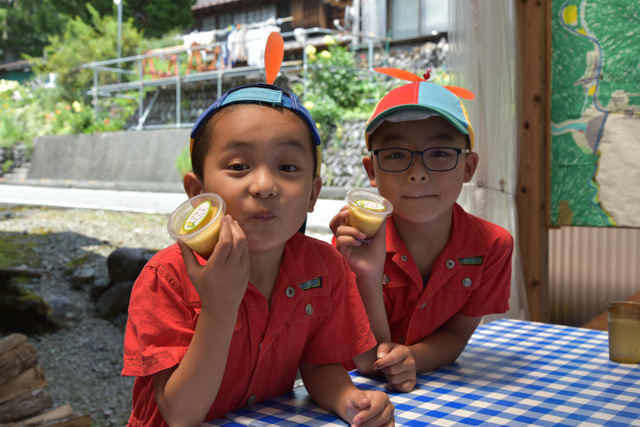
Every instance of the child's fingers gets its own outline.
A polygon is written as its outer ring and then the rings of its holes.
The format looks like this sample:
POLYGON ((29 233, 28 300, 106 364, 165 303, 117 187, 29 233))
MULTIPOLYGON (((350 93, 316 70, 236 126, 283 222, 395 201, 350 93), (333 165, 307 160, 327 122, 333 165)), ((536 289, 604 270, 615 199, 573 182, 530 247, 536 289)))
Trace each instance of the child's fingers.
POLYGON ((410 372, 406 371, 396 375, 392 375, 386 374, 385 376, 391 389, 401 392, 410 392, 414 388, 416 384, 416 380, 415 376, 410 372))
POLYGON ((379 346, 378 351, 378 359, 373 364, 373 369, 384 370, 399 364, 409 356, 397 346, 396 346, 382 356, 380 356, 381 352, 379 346))
POLYGON ((233 247, 230 254, 230 261, 241 264, 248 261, 248 244, 244 232, 236 220, 230 221, 230 227, 232 238, 232 243, 233 247))
POLYGON ((344 252, 347 249, 351 247, 356 247, 361 245, 362 243, 361 241, 351 236, 340 236, 336 238, 336 247, 340 252, 344 252))
POLYGON ((355 414, 352 420, 352 425, 358 425, 365 421, 371 417, 371 415, 366 413, 363 414, 363 410, 370 408, 371 402, 365 391, 358 390, 349 394, 348 399, 347 405, 354 409, 355 414))
POLYGON ((393 347, 392 343, 387 342, 383 342, 378 345, 377 352, 377 358, 379 359, 384 357, 391 351, 393 347))
POLYGON ((339 226, 344 224, 348 216, 348 210, 347 206, 345 206, 341 208, 341 209, 331 220, 329 224, 331 230, 334 235, 337 235, 337 230, 339 226))
POLYGON ((360 407, 361 411, 356 414, 352 421, 353 425, 362 427, 394 425, 394 405, 390 402, 386 393, 377 391, 365 392, 363 391, 369 404, 365 407, 360 407))
POLYGON ((233 221, 230 215, 225 215, 221 220, 219 236, 218 241, 207 263, 221 262, 219 261, 226 262, 226 261, 233 246, 233 236, 231 228, 231 225, 233 221))
POLYGON ((191 249, 182 241, 178 241, 178 243, 188 274, 193 274, 197 269, 201 267, 196 257, 191 249))
POLYGON ((336 236, 337 238, 344 237, 351 237, 356 240, 361 241, 366 239, 366 234, 359 230, 358 228, 346 225, 340 225, 337 229, 336 236))

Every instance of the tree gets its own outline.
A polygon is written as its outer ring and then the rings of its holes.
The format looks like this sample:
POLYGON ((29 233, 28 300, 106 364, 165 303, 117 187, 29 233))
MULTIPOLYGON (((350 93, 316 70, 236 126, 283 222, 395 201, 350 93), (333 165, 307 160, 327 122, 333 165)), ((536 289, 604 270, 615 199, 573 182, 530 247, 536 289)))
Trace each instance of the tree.
MULTIPOLYGON (((89 25, 93 25, 93 15, 85 5, 89 4, 99 17, 116 17, 116 5, 111 0, 53 0, 0 0, 0 63, 12 62, 23 59, 25 55, 32 57, 41 57, 50 37, 61 36, 67 27, 66 23, 70 20, 79 20, 89 25)), ((132 19, 132 24, 138 31, 142 31, 146 37, 160 37, 176 29, 183 33, 189 31, 194 23, 190 8, 196 0, 122 0, 123 23, 132 19)))
MULTIPOLYGON (((56 73, 58 77, 56 82, 68 92, 66 97, 68 101, 84 98, 84 93, 93 80, 93 70, 80 68, 82 64, 92 62, 117 58, 117 22, 115 16, 107 15, 102 18, 91 4, 85 4, 91 18, 91 25, 83 21, 79 16, 67 22, 62 35, 56 35, 49 38, 49 44, 44 51, 46 59, 33 67, 36 74, 47 73, 56 73)), ((133 25, 133 19, 122 22, 122 57, 131 56, 140 52, 142 39, 141 35, 133 25)), ((117 78, 116 73, 100 73, 100 84, 115 83, 117 78)))
POLYGON ((68 18, 57 11, 55 0, 0 0, 0 51, 1 62, 12 62, 22 59, 22 54, 38 57, 42 55, 42 51, 48 42, 47 34, 58 34, 68 18))
POLYGON ((130 7, 134 14, 134 21, 137 28, 144 29, 145 37, 150 38, 154 37, 157 38, 161 37, 171 30, 180 29, 183 33, 192 28, 194 22, 190 7, 195 4, 195 0, 178 0, 168 1, 146 0, 128 0, 126 4, 130 7))

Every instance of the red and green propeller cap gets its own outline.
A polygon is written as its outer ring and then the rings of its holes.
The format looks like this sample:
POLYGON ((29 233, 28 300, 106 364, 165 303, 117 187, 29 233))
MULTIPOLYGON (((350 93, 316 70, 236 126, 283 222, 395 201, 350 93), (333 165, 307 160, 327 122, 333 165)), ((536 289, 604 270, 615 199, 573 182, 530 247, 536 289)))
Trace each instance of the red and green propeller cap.
POLYGON ((472 100, 476 97, 470 90, 455 86, 443 86, 427 81, 430 77, 430 69, 421 77, 408 71, 392 68, 376 68, 375 71, 397 78, 412 82, 392 90, 379 101, 365 128, 365 138, 367 145, 367 149, 371 150, 370 141, 370 136, 380 124, 388 117, 398 112, 422 110, 442 116, 464 135, 468 135, 470 142, 470 150, 474 150, 474 133, 466 110, 460 98, 472 100))

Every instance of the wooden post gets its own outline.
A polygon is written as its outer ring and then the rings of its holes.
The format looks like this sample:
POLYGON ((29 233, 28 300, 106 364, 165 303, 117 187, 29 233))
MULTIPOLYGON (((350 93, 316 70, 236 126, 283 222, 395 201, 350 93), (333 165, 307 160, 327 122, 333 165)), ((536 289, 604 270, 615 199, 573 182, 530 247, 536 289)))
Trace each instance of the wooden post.
POLYGON ((550 127, 550 112, 551 0, 515 0, 519 40, 520 66, 519 87, 521 96, 518 134, 519 148, 519 163, 517 183, 516 201, 518 212, 518 229, 519 247, 522 259, 523 273, 531 320, 549 322, 548 231, 550 127))

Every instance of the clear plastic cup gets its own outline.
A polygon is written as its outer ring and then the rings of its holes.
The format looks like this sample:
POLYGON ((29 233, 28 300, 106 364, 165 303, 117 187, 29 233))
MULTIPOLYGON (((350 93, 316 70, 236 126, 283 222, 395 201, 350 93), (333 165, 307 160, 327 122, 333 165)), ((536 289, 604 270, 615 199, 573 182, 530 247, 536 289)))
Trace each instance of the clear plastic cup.
POLYGON ((345 199, 347 203, 349 211, 349 215, 347 221, 347 225, 354 227, 365 233, 368 239, 372 238, 376 233, 385 218, 391 215, 393 211, 393 206, 386 198, 376 193, 367 190, 357 189, 352 189, 347 192, 345 199))
POLYGON ((608 303, 608 322, 609 352, 610 360, 621 363, 640 363, 640 303, 621 301, 608 303))
POLYGON ((174 240, 184 242, 193 250, 203 257, 207 258, 212 253, 214 248, 218 241, 220 229, 221 220, 225 214, 225 204, 222 198, 218 194, 212 193, 204 193, 193 197, 180 205, 176 209, 169 218, 167 228, 170 235, 174 240))

